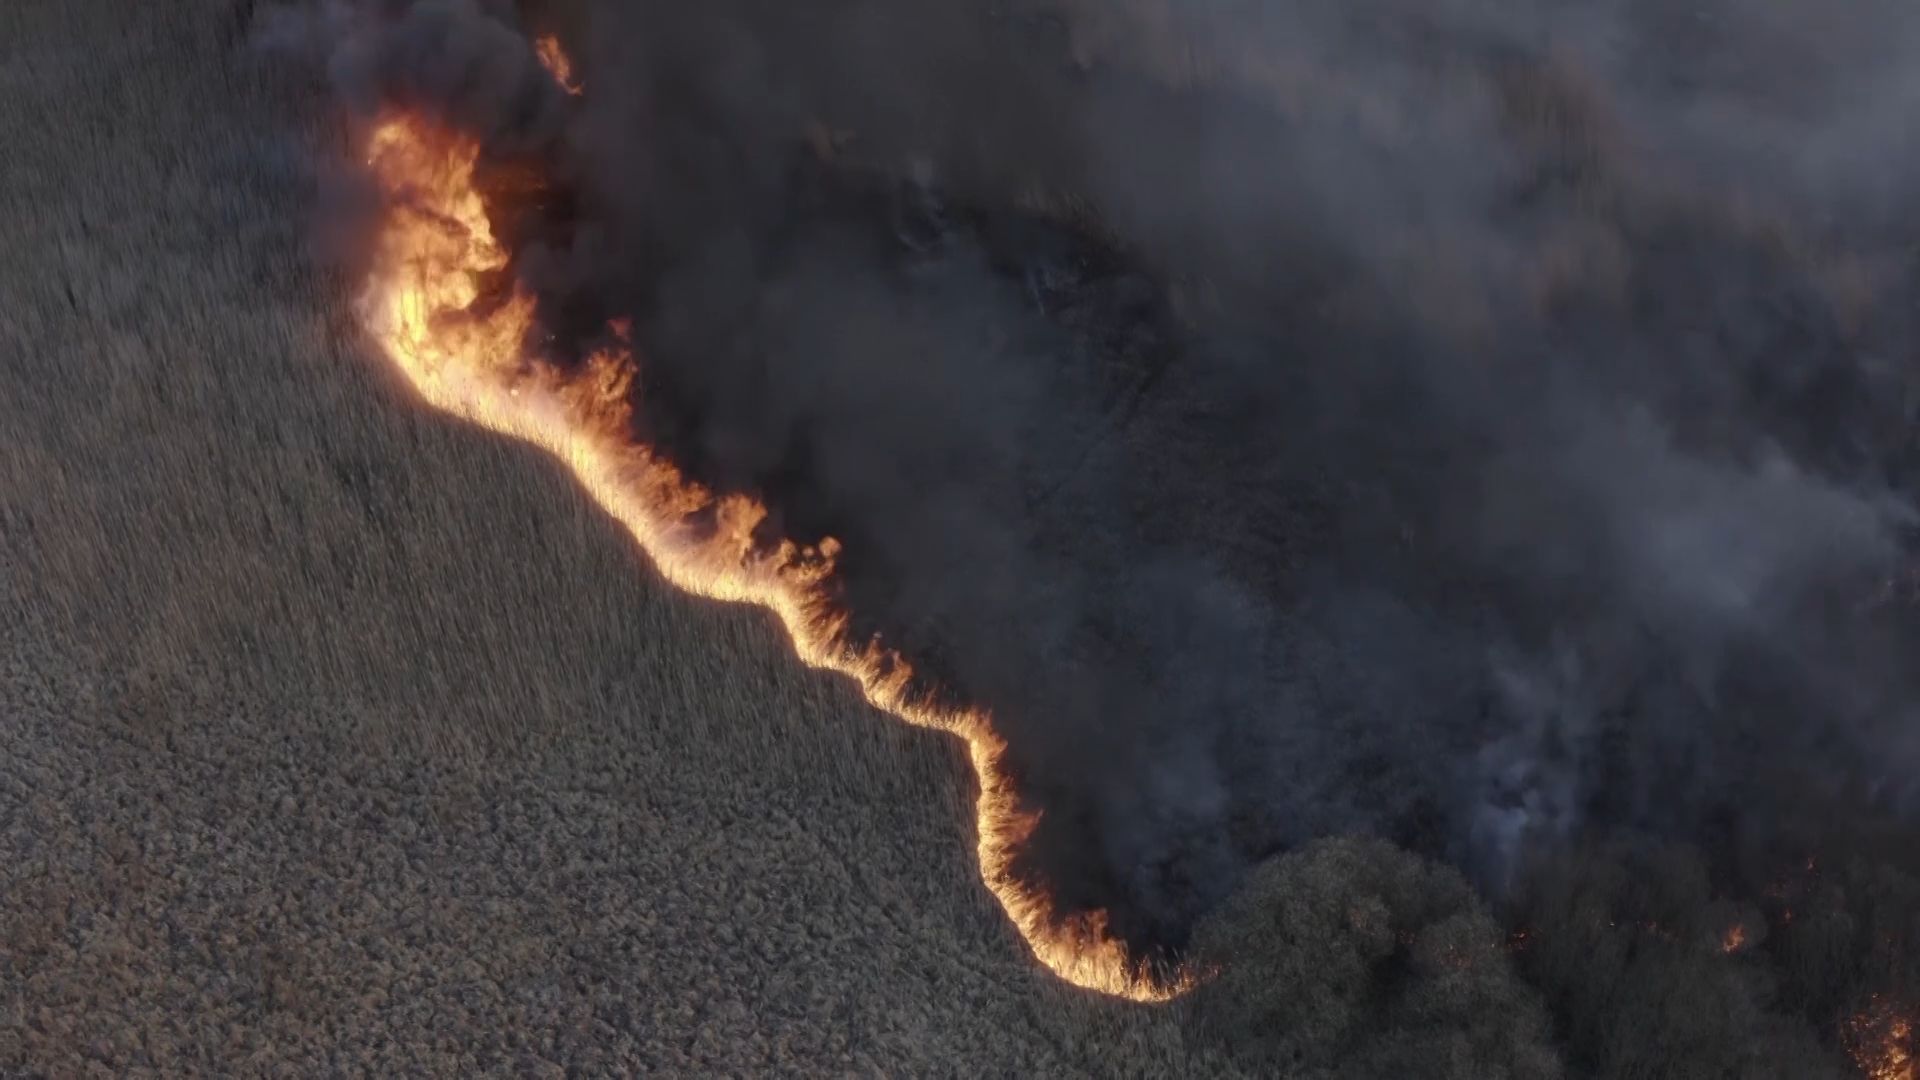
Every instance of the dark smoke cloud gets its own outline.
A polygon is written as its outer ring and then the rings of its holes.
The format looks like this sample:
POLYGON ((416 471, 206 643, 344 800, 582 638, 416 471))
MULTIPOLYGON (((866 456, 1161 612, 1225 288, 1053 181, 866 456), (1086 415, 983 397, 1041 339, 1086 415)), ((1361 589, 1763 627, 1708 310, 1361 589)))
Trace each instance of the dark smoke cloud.
POLYGON ((1916 477, 1912 233, 1901 216, 1920 184, 1908 122, 1920 82, 1905 70, 1920 22, 1908 5, 1572 3, 1083 3, 644 2, 538 15, 567 39, 588 94, 571 101, 541 79, 516 13, 463 0, 421 0, 342 16, 331 71, 349 102, 425 106, 485 139, 497 163, 536 154, 567 194, 507 222, 556 355, 583 348, 608 317, 631 317, 645 372, 640 425, 701 477, 766 496, 782 533, 844 540, 847 600, 868 627, 923 661, 944 689, 994 709, 1028 799, 1045 813, 1025 864, 1073 906, 1113 908, 1118 929, 1143 950, 1174 948, 1261 858, 1333 832, 1371 832, 1457 864, 1501 896, 1532 858, 1611 833, 1777 855, 1814 807, 1852 798, 1894 815, 1917 811, 1912 494, 1916 477))

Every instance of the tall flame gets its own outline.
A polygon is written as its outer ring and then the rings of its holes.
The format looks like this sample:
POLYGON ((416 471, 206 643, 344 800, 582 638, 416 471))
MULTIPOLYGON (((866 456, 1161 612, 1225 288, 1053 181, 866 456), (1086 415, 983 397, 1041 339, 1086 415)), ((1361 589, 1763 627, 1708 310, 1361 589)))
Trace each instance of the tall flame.
MULTIPOLYGON (((966 742, 978 781, 977 852, 983 880, 1041 963, 1074 985, 1139 1001, 1167 1000, 1191 986, 1191 976, 1154 980, 1129 962, 1122 945, 1107 933, 1105 913, 1063 915, 1048 896, 1015 878, 1012 859, 1036 821, 1021 809, 1001 761, 1005 747, 985 710, 933 706, 909 692, 913 671, 902 656, 876 643, 849 644, 846 617, 829 602, 825 588, 838 547, 831 539, 811 548, 784 541, 770 550, 752 536, 768 511, 750 496, 712 492, 632 436, 630 393, 638 368, 622 327, 577 372, 567 372, 522 350, 535 304, 518 286, 505 299, 481 301, 480 276, 506 266, 507 254, 493 236, 484 202, 473 182, 477 143, 412 115, 393 115, 372 130, 365 161, 389 199, 360 312, 386 353, 428 404, 543 448, 567 464, 590 495, 624 525, 669 582, 700 597, 758 605, 777 615, 802 662, 855 679, 871 704, 907 723, 956 735, 966 742)), ((562 85, 567 77, 564 56, 555 45, 547 62, 562 85)))

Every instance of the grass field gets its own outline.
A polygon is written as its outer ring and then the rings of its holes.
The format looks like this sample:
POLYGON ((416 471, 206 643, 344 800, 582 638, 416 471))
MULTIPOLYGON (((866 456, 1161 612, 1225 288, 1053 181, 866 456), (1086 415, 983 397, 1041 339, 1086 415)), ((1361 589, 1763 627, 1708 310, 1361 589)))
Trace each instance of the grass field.
POLYGON ((797 667, 766 617, 673 595, 552 461, 421 409, 371 351, 348 311, 352 286, 307 258, 321 150, 345 145, 318 87, 245 49, 250 3, 119 4, 25 0, 0 7, 0 367, 0 607, 0 1073, 172 1073, 758 1071, 1023 1074, 1156 1073, 1197 1066, 1174 1009, 1117 1005, 1065 987, 1032 964, 971 865, 970 774, 956 746, 873 714, 846 687, 797 667))
MULTIPOLYGON (((1177 894, 1192 994, 1155 1006, 1078 991, 1041 966, 980 878, 973 767, 960 744, 870 709, 852 684, 802 667, 772 616, 676 592, 555 459, 429 408, 371 340, 354 305, 367 280, 333 250, 348 175, 365 180, 344 112, 353 74, 324 78, 326 47, 266 51, 257 0, 10 0, 0 14, 0 1075, 1164 1075, 1914 1078, 1920 972, 1920 882, 1911 793, 1911 514, 1821 540, 1838 577, 1808 573, 1808 613, 1746 627, 1770 648, 1723 659, 1716 582, 1717 537, 1778 536, 1781 581, 1798 581, 1801 526, 1877 485, 1910 503, 1919 397, 1908 353, 1913 246, 1884 239, 1879 205, 1787 177, 1765 214, 1726 167, 1820 135, 1838 179, 1894 193, 1877 136, 1904 100, 1852 80, 1920 26, 1890 2, 1828 25, 1812 3, 1724 21, 1617 5, 1640 47, 1600 66, 1529 43, 1582 6, 1482 3, 1248 7, 1035 0, 978 8, 824 5, 873 19, 883 84, 990 113, 1111 77, 1116 160, 1061 154, 1014 122, 973 183, 1104 249, 1124 238, 1075 184, 1204 204, 1213 188, 1156 165, 1197 114, 1359 161, 1469 164, 1448 112, 1497 156, 1485 183, 1401 176, 1327 228, 1385 276, 1350 294, 1341 262, 1283 244, 1299 207, 1236 174, 1263 234, 1202 213, 1113 217, 1243 289, 1167 290, 1181 326, 1241 310, 1254 345, 1267 327, 1371 347, 1376 298, 1440 373, 1531 371, 1536 331, 1584 344, 1570 356, 1691 423, 1702 448, 1641 457, 1605 394, 1538 396, 1595 420, 1603 477, 1518 406, 1434 420, 1415 397, 1402 443, 1337 369, 1294 358, 1303 424, 1214 428, 1207 368, 1169 374, 1142 412, 1120 411, 1170 508, 1234 509, 1215 530, 1232 566, 1382 574, 1384 605, 1269 597, 1301 639, 1234 676, 1302 678, 1306 698, 1203 697, 1178 732, 1142 697, 1142 733, 1203 742, 1241 792, 1167 836, 1208 840, 1247 824, 1204 907, 1177 894), (1501 645, 1477 612, 1510 599, 1514 627, 1587 635, 1598 696, 1513 743, 1531 705, 1448 704, 1504 660, 1427 659, 1434 644, 1501 645), (1497 879, 1456 841, 1537 810, 1547 831, 1497 879), (1576 829, 1491 749, 1540 766, 1538 791, 1557 791, 1565 726, 1589 806, 1576 829), (1433 196, 1442 226, 1430 252, 1362 212, 1433 196), (1621 535, 1507 577, 1494 554, 1553 547, 1590 519, 1621 535), (1706 54, 1729 60, 1716 92, 1633 92, 1641 67, 1688 76, 1706 54), (1424 447, 1481 446, 1552 459, 1519 471, 1417 461, 1424 447), (1265 271, 1294 263, 1341 288, 1266 312, 1265 271), (1668 693, 1693 645, 1733 692, 1723 707, 1668 693), (1806 459, 1802 486, 1729 454, 1778 435, 1806 459), (1801 71, 1833 99, 1804 119, 1774 101, 1775 71, 1801 71), (1730 128, 1645 105, 1719 101, 1779 125, 1730 128), (972 71, 1006 31, 1032 84, 972 71), (1554 528, 1453 532, 1460 504, 1554 528), (1327 541, 1366 541, 1352 563, 1319 550, 1321 449, 1329 450, 1327 541), (956 81, 895 72, 894 46, 928 49, 956 81), (1470 780, 1465 810, 1414 799, 1415 782, 1470 780), (958 44, 919 12, 994 31, 958 44), (1651 620, 1666 631, 1617 650, 1613 630, 1651 620), (1843 209, 1831 243, 1799 210, 1843 209), (1306 465, 1268 471, 1298 429, 1306 465), (1808 671, 1746 678, 1778 654, 1808 671)), ((450 0, 437 15, 474 21, 415 57, 451 102, 497 90, 484 57, 533 60, 521 32, 450 0)), ((1123 827, 1075 834, 1071 799, 1051 854, 1079 855, 1167 808, 1077 751, 1127 726, 1092 708, 1060 757, 1123 827)), ((733 11, 810 71, 840 25, 809 10, 744 0, 733 11)), ((1123 657, 1167 664, 1167 701, 1217 667, 1177 616, 1123 657)), ((701 73, 706 54, 659 30, 682 9, 621 3, 634 38, 574 34, 617 51, 640 38, 701 73)), ((1215 885, 1210 867, 1107 854, 1117 868, 1215 885)), ((711 133, 699 108, 672 106, 695 150, 711 133)), ((425 105, 370 76, 370 107, 425 105)), ((1141 563, 1121 561, 1099 588, 1132 592, 1141 563)), ((979 582, 935 559, 942 592, 979 582)), ((616 279, 638 245, 610 243, 616 279)))

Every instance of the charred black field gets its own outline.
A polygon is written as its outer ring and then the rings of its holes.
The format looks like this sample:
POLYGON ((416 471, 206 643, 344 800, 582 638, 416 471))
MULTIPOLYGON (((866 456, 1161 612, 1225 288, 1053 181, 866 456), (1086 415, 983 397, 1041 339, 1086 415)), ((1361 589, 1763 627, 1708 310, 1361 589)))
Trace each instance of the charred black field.
MULTIPOLYGON (((1897 3, 1668 6, 1613 0, 1296 3, 506 3, 428 0, 198 8, 143 16, 175 49, 142 48, 81 8, 21 7, 0 68, 68 125, 6 113, 33 166, 6 181, 19 230, 0 330, 16 393, 0 527, 19 624, 9 643, 6 877, 17 1001, 0 1064, 31 1072, 75 1069, 315 1061, 378 1041, 420 1069, 944 1070, 1317 1076, 1913 1076, 1920 997, 1920 516, 1920 246, 1907 218, 1920 167, 1908 128, 1920 18, 1897 3), (992 770, 799 664, 778 625, 671 589, 564 467, 426 409, 387 370, 361 294, 396 214, 452 239, 474 288, 421 332, 458 342, 526 305, 510 344, 557 385, 592 382, 614 347, 633 374, 604 415, 691 488, 752 503, 751 560, 832 559, 803 597, 840 645, 912 666, 910 701, 991 718, 992 770), (474 217, 370 179, 368 132, 402 117, 470 150, 474 217), (1060 983, 1059 943, 1002 912, 1029 896, 1066 943, 1088 927, 1166 1001, 1134 1005, 1060 983), (313 879, 362 881, 354 940, 288 898, 313 879), (343 997, 325 964, 393 948, 400 973, 343 997), (404 984, 426 1004, 490 986, 462 1020, 363 1004, 404 984), (115 61, 103 90, 45 74, 96 41, 115 61), (188 1000, 227 1018, 228 1037, 158 1025, 188 1000), (528 1032, 453 1056, 442 1045, 463 1024, 528 1032), (113 971, 130 1005, 57 1006, 113 971), (719 844, 717 879, 687 858, 719 844)), ((726 502, 691 500, 675 528, 695 550, 730 527, 726 502)))

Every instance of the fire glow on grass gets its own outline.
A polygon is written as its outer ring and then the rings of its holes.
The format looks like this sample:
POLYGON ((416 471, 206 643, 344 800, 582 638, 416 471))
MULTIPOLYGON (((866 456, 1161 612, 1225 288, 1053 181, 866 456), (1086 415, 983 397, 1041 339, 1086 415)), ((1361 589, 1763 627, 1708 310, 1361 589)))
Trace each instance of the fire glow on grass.
MULTIPOLYGON (((533 298, 518 289, 501 301, 480 298, 480 276, 506 267, 508 256, 494 237, 483 199, 472 183, 478 144, 413 115, 396 113, 374 127, 366 148, 366 163, 387 199, 361 315, 390 358, 429 404, 543 448, 567 464, 594 499, 625 526, 669 582, 700 597, 759 605, 775 613, 804 663, 854 678, 874 706, 906 722, 963 738, 978 778, 977 827, 979 868, 985 883, 1043 964, 1074 985, 1139 1001, 1164 1001, 1188 989, 1193 978, 1151 979, 1130 964, 1121 944, 1107 935, 1105 913, 1063 915, 1049 897, 1014 877, 1011 859, 1035 824, 1019 803, 1000 761, 1005 746, 984 710, 932 707, 911 693, 912 670, 902 657, 874 642, 851 642, 845 613, 834 609, 825 589, 838 547, 831 539, 812 549, 786 541, 771 549, 752 538, 767 509, 749 496, 708 491, 633 438, 629 395, 638 369, 623 326, 609 326, 608 342, 577 371, 564 371, 522 348, 533 317, 533 298)), ((572 94, 563 55, 554 44, 539 53, 557 81, 572 94)))

